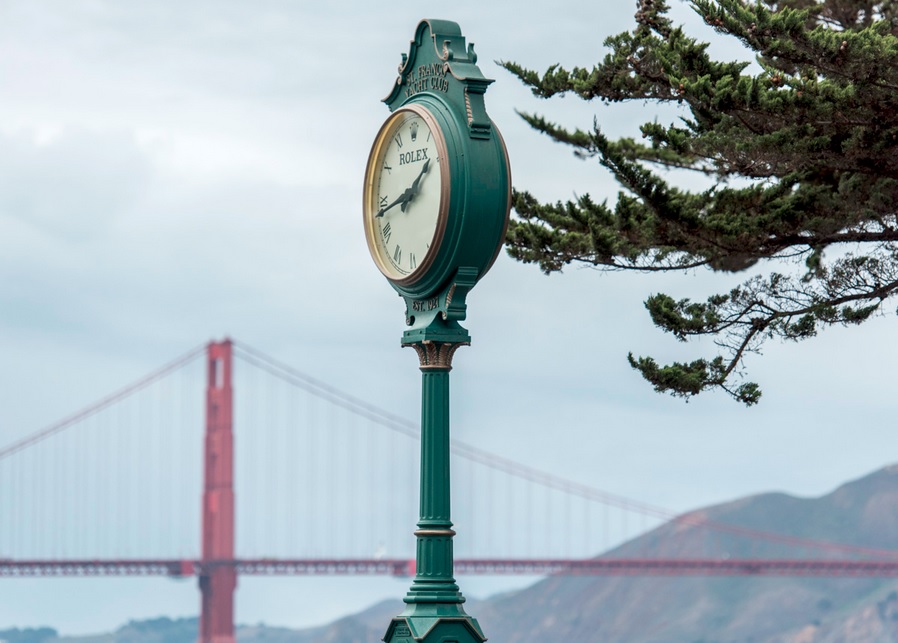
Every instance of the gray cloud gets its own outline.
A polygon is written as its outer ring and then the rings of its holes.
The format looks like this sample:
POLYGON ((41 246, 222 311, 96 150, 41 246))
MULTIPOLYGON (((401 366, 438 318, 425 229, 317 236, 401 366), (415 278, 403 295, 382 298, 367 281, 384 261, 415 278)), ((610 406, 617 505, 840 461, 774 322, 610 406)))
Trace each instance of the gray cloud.
POLYGON ((150 171, 149 163, 132 138, 124 133, 106 132, 94 133, 83 130, 63 130, 59 132, 25 131, 0 137, 0 217, 13 220, 30 227, 51 238, 83 243, 102 233, 136 203, 147 184, 150 171))

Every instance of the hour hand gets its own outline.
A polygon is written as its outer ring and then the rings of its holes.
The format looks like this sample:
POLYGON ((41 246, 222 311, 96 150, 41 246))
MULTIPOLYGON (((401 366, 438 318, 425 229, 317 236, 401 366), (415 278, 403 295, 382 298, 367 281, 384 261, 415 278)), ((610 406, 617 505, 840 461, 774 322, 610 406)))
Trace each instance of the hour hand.
POLYGON ((390 209, 397 205, 401 204, 404 212, 405 204, 411 199, 412 193, 412 189, 410 188, 404 191, 398 198, 388 205, 380 209, 375 215, 375 217, 381 217, 390 209))

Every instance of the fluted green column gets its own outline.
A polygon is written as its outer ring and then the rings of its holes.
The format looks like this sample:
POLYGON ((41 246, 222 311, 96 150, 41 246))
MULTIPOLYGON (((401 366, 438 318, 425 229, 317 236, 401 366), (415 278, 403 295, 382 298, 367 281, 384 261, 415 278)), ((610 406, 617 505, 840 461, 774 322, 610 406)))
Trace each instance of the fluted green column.
POLYGON ((419 355, 422 378, 421 466, 419 517, 417 528, 416 576, 404 600, 408 605, 404 612, 392 621, 383 640, 389 643, 435 643, 449 640, 459 643, 481 643, 486 640, 476 619, 466 614, 461 605, 465 600, 454 579, 453 564, 453 532, 450 514, 450 466, 449 375, 452 357, 456 349, 468 343, 425 341, 411 344, 419 355))
POLYGON ((449 367, 422 366, 421 476, 420 487, 420 506, 418 528, 415 534, 417 538, 417 572, 414 582, 405 599, 407 603, 431 603, 436 602, 459 603, 465 601, 453 577, 453 547, 452 538, 455 534, 450 517, 449 407, 449 367))

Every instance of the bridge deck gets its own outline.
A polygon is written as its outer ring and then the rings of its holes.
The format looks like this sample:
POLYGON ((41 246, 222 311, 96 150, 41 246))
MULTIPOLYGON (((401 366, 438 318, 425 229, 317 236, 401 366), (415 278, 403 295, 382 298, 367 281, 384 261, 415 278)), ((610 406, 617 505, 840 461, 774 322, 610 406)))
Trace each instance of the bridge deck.
MULTIPOLYGON (((597 558, 593 559, 460 559, 455 561, 455 573, 462 575, 584 575, 610 576, 742 576, 898 577, 898 558, 886 560, 784 559, 703 559, 597 558)), ((20 560, 1 559, 0 564, 0 577, 99 576, 163 576, 180 577, 203 574, 218 566, 235 566, 239 574, 260 575, 379 575, 412 576, 415 571, 415 560, 397 559, 245 559, 212 561, 180 560, 20 560)))

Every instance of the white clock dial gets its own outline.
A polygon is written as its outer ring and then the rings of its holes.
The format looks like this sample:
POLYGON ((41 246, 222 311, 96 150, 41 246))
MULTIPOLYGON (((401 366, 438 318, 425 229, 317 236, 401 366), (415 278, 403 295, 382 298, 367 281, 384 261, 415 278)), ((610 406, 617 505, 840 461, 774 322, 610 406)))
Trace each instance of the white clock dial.
POLYGON ((369 245, 381 271, 392 280, 409 282, 427 268, 440 241, 445 215, 445 186, 449 177, 445 169, 445 144, 433 119, 424 109, 418 107, 397 110, 386 122, 376 140, 369 163, 366 183, 365 216, 369 245))

